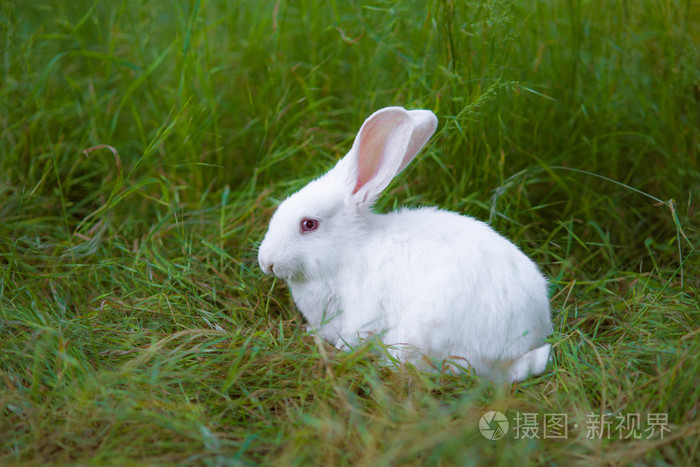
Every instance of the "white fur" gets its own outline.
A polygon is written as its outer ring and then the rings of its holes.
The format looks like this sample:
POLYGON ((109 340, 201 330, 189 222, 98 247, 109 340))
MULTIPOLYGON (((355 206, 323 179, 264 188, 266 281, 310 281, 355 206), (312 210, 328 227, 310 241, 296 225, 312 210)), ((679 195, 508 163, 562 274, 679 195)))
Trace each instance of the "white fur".
POLYGON ((542 342, 552 331, 546 281, 535 264, 514 245, 484 223, 469 217, 430 207, 415 209, 403 208, 387 214, 375 214, 371 208, 378 195, 415 156, 435 130, 438 121, 432 112, 391 107, 377 111, 365 121, 349 153, 332 169, 281 203, 274 215, 259 250, 259 262, 262 270, 288 281, 295 302, 314 330, 338 348, 347 348, 372 335, 378 335, 398 360, 420 363, 423 355, 435 360, 452 359, 461 366, 466 362, 480 375, 493 380, 517 381, 546 370, 550 347, 542 342), (300 225, 303 218, 318 219, 318 230, 303 233, 300 225))

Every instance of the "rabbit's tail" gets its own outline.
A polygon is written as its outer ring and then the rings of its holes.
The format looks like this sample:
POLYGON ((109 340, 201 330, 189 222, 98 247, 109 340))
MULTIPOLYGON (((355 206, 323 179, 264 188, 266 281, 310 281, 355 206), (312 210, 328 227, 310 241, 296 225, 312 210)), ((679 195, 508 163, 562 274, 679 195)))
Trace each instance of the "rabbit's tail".
POLYGON ((531 375, 537 375, 544 372, 548 363, 551 344, 546 344, 525 354, 513 363, 508 372, 510 381, 514 382, 523 380, 531 375))

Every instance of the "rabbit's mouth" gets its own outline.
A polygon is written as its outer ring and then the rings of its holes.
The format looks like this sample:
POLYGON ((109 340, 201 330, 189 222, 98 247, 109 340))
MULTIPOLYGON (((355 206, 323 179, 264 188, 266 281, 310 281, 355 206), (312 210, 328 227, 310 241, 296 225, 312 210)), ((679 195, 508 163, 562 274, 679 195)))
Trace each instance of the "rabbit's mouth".
POLYGON ((262 267, 263 271, 267 274, 271 274, 280 279, 287 280, 291 277, 289 273, 282 265, 276 264, 271 263, 262 267))
POLYGON ((294 282, 298 283, 305 282, 307 279, 304 273, 299 271, 295 271, 288 267, 284 265, 280 264, 275 264, 271 263, 267 265, 261 265, 262 270, 267 274, 273 275, 277 278, 289 282, 294 282))

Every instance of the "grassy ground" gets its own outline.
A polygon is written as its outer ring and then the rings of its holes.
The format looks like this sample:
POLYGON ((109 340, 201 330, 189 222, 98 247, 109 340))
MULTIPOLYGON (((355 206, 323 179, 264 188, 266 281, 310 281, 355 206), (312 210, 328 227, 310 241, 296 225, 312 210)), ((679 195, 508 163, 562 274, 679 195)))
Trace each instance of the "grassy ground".
POLYGON ((601 464, 696 465, 700 461, 699 202, 700 182, 700 5, 694 1, 420 1, 329 2, 297 1, 78 1, 11 1, 0 4, 0 449, 0 464, 356 464, 601 464), (278 200, 324 170, 347 150, 359 125, 373 110, 388 105, 431 108, 440 116, 440 129, 423 154, 378 203, 383 212, 398 204, 435 204, 487 220, 522 247, 551 277, 554 359, 546 374, 514 386, 489 385, 472 376, 425 375, 410 368, 391 370, 377 364, 372 347, 340 354, 307 334, 284 285, 261 275, 255 249, 278 200), (506 414, 511 426, 504 440, 489 441, 478 430, 480 416, 494 409, 506 414), (553 440, 552 414, 558 414, 567 435, 553 440), (612 423, 609 434, 592 429, 598 422, 612 423))

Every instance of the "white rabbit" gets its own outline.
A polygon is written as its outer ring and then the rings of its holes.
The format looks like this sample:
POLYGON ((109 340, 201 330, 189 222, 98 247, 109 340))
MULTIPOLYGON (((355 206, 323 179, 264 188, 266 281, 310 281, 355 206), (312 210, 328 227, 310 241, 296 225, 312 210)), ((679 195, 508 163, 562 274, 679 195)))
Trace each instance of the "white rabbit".
POLYGON ((377 334, 395 358, 420 364, 424 356, 439 361, 448 358, 488 379, 514 381, 545 371, 551 346, 542 342, 552 331, 546 280, 533 262, 513 244, 479 220, 431 207, 412 209, 404 208, 382 215, 370 210, 377 197, 416 155, 437 128, 437 117, 430 111, 388 107, 375 112, 364 122, 349 153, 325 174, 279 204, 259 249, 260 269, 287 281, 296 304, 314 330, 341 350, 377 334))

